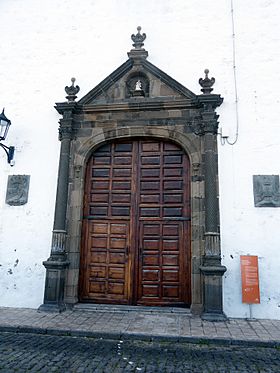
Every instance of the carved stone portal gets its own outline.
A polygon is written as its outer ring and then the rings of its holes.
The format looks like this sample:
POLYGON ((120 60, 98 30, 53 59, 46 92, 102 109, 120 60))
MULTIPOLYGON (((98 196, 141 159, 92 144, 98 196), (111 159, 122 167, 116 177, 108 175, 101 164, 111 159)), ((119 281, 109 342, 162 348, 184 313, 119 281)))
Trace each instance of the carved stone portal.
POLYGON ((18 206, 26 204, 28 200, 28 196, 30 179, 30 175, 10 175, 9 177, 8 175, 8 180, 6 198, 6 203, 12 206, 18 206))
MULTIPOLYGON (((51 255, 44 265, 47 270, 44 303, 39 310, 54 311, 58 312, 72 306, 81 300, 79 285, 85 274, 80 260, 84 254, 79 250, 86 237, 82 228, 84 192, 84 177, 88 160, 93 152, 115 141, 119 142, 123 140, 155 142, 166 140, 167 144, 173 143, 187 154, 192 165, 187 175, 191 183, 191 196, 188 207, 191 211, 190 224, 191 249, 189 257, 185 264, 190 265, 192 278, 189 289, 191 293, 191 309, 194 314, 202 314, 205 320, 224 320, 222 296, 222 277, 226 269, 221 263, 219 224, 217 141, 218 117, 215 109, 224 102, 221 96, 212 92, 215 79, 208 77, 209 71, 205 70, 205 78, 199 80, 203 94, 197 95, 165 73, 147 60, 148 52, 143 48, 146 35, 140 33, 141 28, 137 27, 138 34, 132 36, 133 47, 128 54, 129 59, 120 66, 76 103, 75 98, 77 89, 68 87, 67 98, 68 102, 57 103, 55 107, 59 114, 63 116, 60 120, 60 128, 61 152, 59 166, 57 194, 51 255)), ((171 162, 179 159, 172 156, 171 162)), ((158 152, 157 147, 152 152, 158 152)))

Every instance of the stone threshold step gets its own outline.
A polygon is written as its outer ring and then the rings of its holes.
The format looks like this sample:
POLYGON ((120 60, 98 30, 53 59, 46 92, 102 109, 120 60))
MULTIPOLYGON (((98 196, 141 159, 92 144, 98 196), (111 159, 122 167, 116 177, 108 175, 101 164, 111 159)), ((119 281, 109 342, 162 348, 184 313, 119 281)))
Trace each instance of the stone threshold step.
POLYGON ((78 303, 73 306, 73 311, 97 312, 106 312, 121 313, 126 312, 149 313, 157 313, 155 314, 164 313, 183 314, 191 316, 190 308, 174 307, 170 307, 140 306, 118 305, 101 304, 83 303, 78 303))

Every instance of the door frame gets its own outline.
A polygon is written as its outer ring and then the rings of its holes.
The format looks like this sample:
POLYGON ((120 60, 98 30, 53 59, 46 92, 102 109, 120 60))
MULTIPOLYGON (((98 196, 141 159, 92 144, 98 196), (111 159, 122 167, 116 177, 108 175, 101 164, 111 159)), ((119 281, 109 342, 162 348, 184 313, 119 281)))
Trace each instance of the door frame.
POLYGON ((200 149, 201 145, 200 138, 191 133, 186 135, 183 131, 179 131, 174 128, 170 129, 157 126, 149 127, 141 127, 133 126, 129 132, 127 128, 112 129, 105 131, 101 134, 96 135, 78 142, 73 143, 70 170, 69 186, 68 231, 68 259, 70 264, 66 271, 66 276, 64 298, 66 304, 72 305, 78 303, 78 286, 80 263, 80 249, 83 209, 83 201, 85 174, 87 162, 91 154, 99 147, 106 142, 123 139, 140 138, 144 138, 164 140, 173 142, 182 148, 189 158, 190 164, 190 171, 191 225, 191 247, 190 251, 191 259, 191 298, 192 300, 191 309, 193 313, 198 314, 202 313, 203 301, 203 279, 199 268, 202 263, 204 240, 204 219, 205 215, 204 198, 204 179, 202 173, 202 153, 200 149))

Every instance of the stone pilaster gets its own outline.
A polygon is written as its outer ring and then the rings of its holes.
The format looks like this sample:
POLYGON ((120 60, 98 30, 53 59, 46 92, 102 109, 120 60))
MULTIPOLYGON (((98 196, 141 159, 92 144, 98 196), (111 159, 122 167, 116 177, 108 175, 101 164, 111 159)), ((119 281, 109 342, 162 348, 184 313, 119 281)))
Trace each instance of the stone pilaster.
POLYGON ((218 116, 215 112, 215 108, 222 103, 222 99, 219 95, 211 94, 212 86, 215 82, 214 78, 208 79, 209 70, 205 70, 206 76, 204 80, 200 79, 200 82, 204 94, 197 97, 202 106, 201 113, 201 118, 198 130, 200 135, 203 136, 204 147, 205 201, 205 242, 203 264, 200 269, 204 277, 204 310, 201 318, 212 321, 219 321, 227 319, 223 312, 222 289, 222 276, 226 270, 225 266, 221 265, 221 251, 220 244, 219 221, 218 181, 218 163, 217 140, 218 116))
POLYGON ((76 104, 73 102, 69 103, 57 104, 56 109, 64 116, 60 121, 59 134, 59 138, 61 142, 58 178, 55 211, 53 230, 51 251, 49 259, 43 262, 47 272, 46 275, 44 302, 38 309, 42 311, 59 312, 65 310, 64 297, 65 275, 65 270, 69 264, 66 253, 66 241, 67 237, 66 224, 66 217, 68 197, 69 172, 70 150, 73 131, 72 130, 72 114, 76 104))

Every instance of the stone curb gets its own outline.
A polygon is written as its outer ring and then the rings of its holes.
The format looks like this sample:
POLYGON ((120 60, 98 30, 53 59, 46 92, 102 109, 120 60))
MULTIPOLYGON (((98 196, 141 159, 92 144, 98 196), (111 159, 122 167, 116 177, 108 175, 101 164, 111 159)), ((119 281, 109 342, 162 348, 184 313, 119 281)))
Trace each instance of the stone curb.
POLYGON ((0 326, 0 332, 24 333, 48 335, 93 338, 103 339, 124 340, 140 340, 150 342, 154 341, 161 342, 169 342, 188 343, 205 345, 209 344, 213 345, 255 347, 261 347, 280 348, 280 341, 276 340, 269 340, 265 341, 244 339, 236 339, 219 337, 213 338, 205 336, 205 337, 182 336, 166 335, 150 335, 143 333, 115 332, 110 332, 88 331, 65 329, 44 328, 24 326, 0 326))

